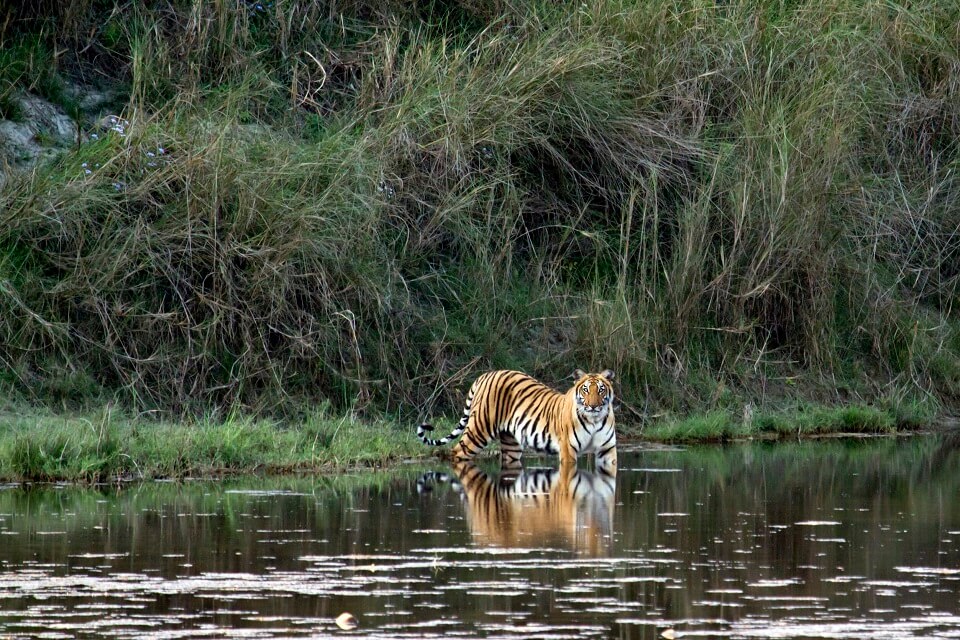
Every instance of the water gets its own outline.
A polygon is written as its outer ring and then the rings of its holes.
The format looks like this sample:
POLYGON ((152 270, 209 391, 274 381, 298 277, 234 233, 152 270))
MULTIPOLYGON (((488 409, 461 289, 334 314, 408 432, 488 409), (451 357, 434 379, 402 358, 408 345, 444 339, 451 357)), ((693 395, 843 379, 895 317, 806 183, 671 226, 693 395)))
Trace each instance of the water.
POLYGON ((446 467, 334 478, 283 478, 152 484, 96 490, 59 486, 38 488, 0 487, 0 638, 260 638, 361 636, 383 638, 663 638, 960 638, 960 459, 949 438, 920 438, 620 451, 621 469, 615 481, 589 472, 563 478, 557 471, 532 469, 551 460, 528 460, 525 476, 512 482, 473 468, 462 478, 446 467), (334 620, 345 611, 360 620, 356 630, 342 631, 334 620))

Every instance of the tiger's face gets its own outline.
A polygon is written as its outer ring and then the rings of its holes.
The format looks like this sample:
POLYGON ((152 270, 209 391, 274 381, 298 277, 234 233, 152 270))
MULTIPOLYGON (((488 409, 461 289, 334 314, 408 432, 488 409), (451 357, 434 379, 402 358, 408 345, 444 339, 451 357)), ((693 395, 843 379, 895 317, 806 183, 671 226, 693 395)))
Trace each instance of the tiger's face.
POLYGON ((614 372, 608 369, 599 374, 587 373, 578 369, 575 374, 577 381, 574 388, 578 412, 589 416, 604 415, 613 403, 613 384, 614 372))

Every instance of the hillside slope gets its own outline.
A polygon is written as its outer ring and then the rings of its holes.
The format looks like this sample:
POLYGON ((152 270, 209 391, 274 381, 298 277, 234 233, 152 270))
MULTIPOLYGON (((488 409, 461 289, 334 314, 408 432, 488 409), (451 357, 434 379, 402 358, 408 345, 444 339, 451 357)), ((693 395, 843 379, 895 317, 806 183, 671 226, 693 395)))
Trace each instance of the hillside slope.
POLYGON ((832 2, 631 3, 373 2, 120 2, 71 0, 33 4, 1 15, 0 126, 28 128, 27 152, 8 143, 0 205, 0 351, 4 385, 33 402, 80 404, 115 398, 132 407, 179 414, 232 408, 255 414, 293 415, 316 403, 408 418, 451 410, 479 370, 518 367, 560 387, 575 367, 616 369, 627 419, 718 408, 739 415, 744 405, 877 403, 897 410, 954 411, 960 398, 960 177, 960 11, 954 3, 832 2), (41 99, 76 124, 72 136, 36 124, 25 104, 41 99))

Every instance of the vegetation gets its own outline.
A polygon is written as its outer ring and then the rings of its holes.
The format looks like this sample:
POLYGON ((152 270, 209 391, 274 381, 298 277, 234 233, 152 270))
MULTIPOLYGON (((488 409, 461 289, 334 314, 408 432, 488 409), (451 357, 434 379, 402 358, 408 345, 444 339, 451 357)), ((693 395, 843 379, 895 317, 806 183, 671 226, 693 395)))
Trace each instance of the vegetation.
POLYGON ((642 436, 648 439, 669 442, 690 442, 723 441, 742 439, 782 439, 829 435, 871 434, 876 435, 901 433, 928 427, 937 420, 936 409, 931 402, 891 405, 884 403, 879 405, 849 404, 831 407, 806 403, 763 411, 754 411, 752 405, 747 405, 742 416, 735 416, 730 411, 716 410, 680 418, 667 417, 658 421, 638 434, 628 428, 625 435, 642 436))
MULTIPOLYGON (((287 448, 314 465, 316 426, 258 431, 267 419, 296 424, 326 402, 360 438, 385 415, 403 421, 455 411, 472 377, 485 368, 519 368, 559 386, 574 367, 612 367, 619 374, 623 421, 676 423, 703 411, 717 434, 735 434, 748 402, 760 431, 793 433, 809 428, 776 417, 802 404, 833 407, 816 419, 877 432, 956 409, 960 395, 960 233, 960 4, 936 2, 637 2, 614 0, 559 5, 552 2, 227 2, 70 0, 18 4, 1 10, 0 117, 17 118, 17 92, 41 93, 81 119, 83 143, 8 179, 0 203, 0 383, 20 400, 89 412, 114 401, 129 411, 169 417, 214 416, 182 445, 208 450, 198 457, 214 468, 234 465, 234 453, 216 441, 251 438, 260 452, 287 448), (77 94, 107 86, 123 95, 117 120, 83 112, 77 94)), ((57 440, 43 455, 69 456, 91 477, 136 471, 120 443, 165 432, 122 421, 104 436, 95 418, 85 428, 18 426, 17 443, 4 459, 31 478, 45 475, 38 438, 57 440)), ((143 475, 173 473, 178 460, 166 459, 143 475)))
POLYGON ((333 418, 320 412, 310 416, 296 427, 282 427, 272 422, 239 418, 223 420, 197 420, 189 424, 148 422, 106 411, 102 413, 67 418, 57 415, 35 415, 30 418, 8 416, 0 420, 0 480, 105 482, 147 479, 217 476, 251 472, 266 473, 342 470, 354 467, 374 467, 425 454, 422 445, 392 424, 344 418, 333 418))

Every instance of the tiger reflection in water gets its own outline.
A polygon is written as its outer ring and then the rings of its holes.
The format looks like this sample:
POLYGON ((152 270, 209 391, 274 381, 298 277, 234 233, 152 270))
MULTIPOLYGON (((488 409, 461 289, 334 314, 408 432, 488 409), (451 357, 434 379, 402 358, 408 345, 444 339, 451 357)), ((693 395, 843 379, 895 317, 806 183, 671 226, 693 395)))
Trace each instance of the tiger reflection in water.
POLYGON ((454 463, 454 476, 440 472, 426 473, 417 483, 418 493, 430 492, 434 483, 449 483, 460 495, 466 506, 467 521, 474 540, 481 544, 505 547, 540 547, 558 544, 586 555, 605 555, 610 551, 616 484, 615 473, 602 469, 595 472, 580 470, 574 465, 561 465, 560 469, 542 468, 525 470, 498 475, 485 472, 471 461, 454 463))

